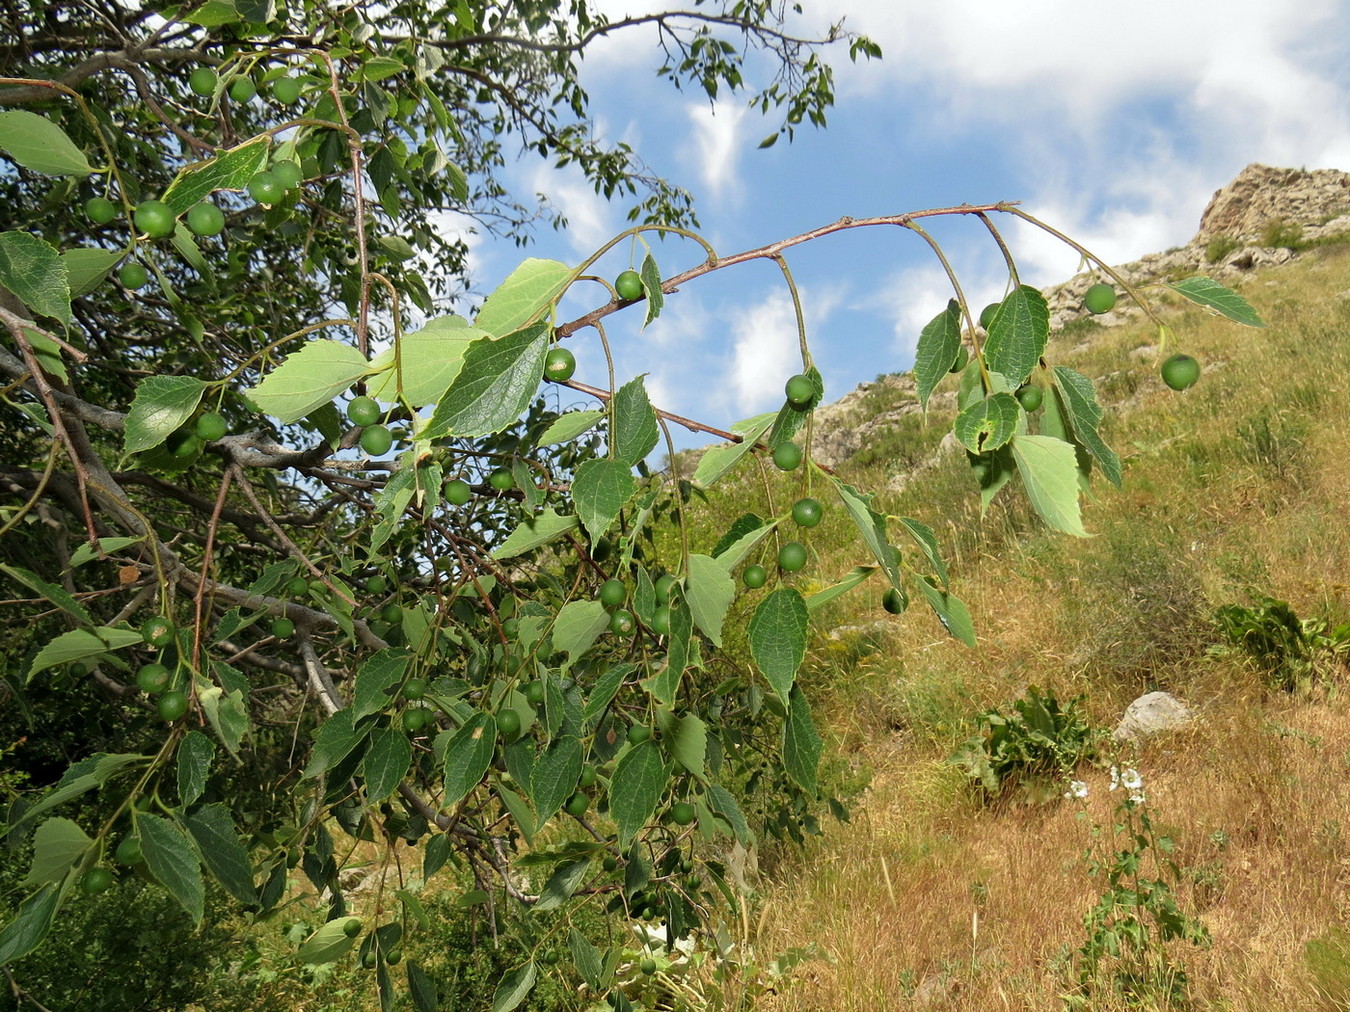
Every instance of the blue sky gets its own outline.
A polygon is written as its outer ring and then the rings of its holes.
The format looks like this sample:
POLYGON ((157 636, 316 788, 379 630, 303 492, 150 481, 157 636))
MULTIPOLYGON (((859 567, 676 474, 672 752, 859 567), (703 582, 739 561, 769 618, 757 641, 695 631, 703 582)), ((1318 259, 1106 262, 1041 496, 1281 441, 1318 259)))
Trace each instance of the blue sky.
MULTIPOLYGON (((651 37, 630 33, 587 57, 584 75, 601 135, 631 143, 653 169, 694 192, 705 235, 723 255, 749 249, 846 216, 864 217, 959 203, 1012 200, 1115 263, 1188 241, 1210 196, 1249 163, 1350 170, 1350 4, 1336 0, 1196 2, 1192 0, 1072 3, 1061 0, 923 0, 805 0, 802 26, 818 30, 834 16, 880 43, 885 59, 851 66, 842 47, 835 53, 836 103, 827 130, 798 129, 795 142, 758 151, 758 142, 777 125, 745 109, 745 95, 725 95, 712 109, 700 93, 675 91, 654 76, 659 57, 651 37)), ((720 426, 781 404, 783 380, 800 369, 792 307, 775 269, 758 263, 717 272, 670 297, 663 317, 643 332, 636 307, 609 320, 620 382, 641 372, 657 405, 720 426)), ((896 228, 834 236, 788 254, 805 302, 811 347, 831 400, 879 374, 909 369, 919 329, 951 296, 939 267, 918 237, 896 228)), ((577 262, 626 226, 623 204, 608 205, 577 176, 528 156, 511 170, 518 193, 544 192, 571 220, 566 233, 541 228, 527 254, 577 262)), ((976 307, 1002 296, 1006 278, 1000 256, 977 221, 952 219, 934 225, 976 307)), ((1076 252, 1010 221, 1005 230, 1026 282, 1045 285, 1066 279, 1080 267, 1076 252)), ((490 289, 521 259, 518 247, 474 236, 472 266, 481 289, 490 289)), ((604 361, 592 331, 574 337, 579 379, 604 386, 604 361)), ((666 277, 702 260, 698 248, 667 240, 652 247, 666 277)), ((604 0, 611 17, 669 6, 604 0)), ((627 247, 609 254, 601 272, 613 276, 629 264, 627 247)), ((706 441, 675 430, 680 447, 706 441)))

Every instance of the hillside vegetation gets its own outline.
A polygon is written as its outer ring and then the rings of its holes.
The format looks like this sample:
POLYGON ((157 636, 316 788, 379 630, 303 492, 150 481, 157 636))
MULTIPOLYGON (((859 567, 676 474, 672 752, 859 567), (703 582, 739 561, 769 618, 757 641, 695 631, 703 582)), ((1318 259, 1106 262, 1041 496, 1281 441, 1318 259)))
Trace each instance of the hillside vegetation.
MULTIPOLYGON (((1062 1007, 1066 993, 1095 1009, 1178 1006, 1246 1010, 1350 1008, 1350 893, 1350 728, 1337 626, 1350 618, 1350 456, 1350 341, 1350 246, 1326 246, 1239 286, 1269 326, 1247 330, 1197 309, 1170 305, 1168 318, 1184 350, 1206 364, 1199 384, 1179 395, 1157 378, 1156 330, 1141 325, 1101 328, 1085 322, 1051 336, 1054 358, 1094 378, 1109 414, 1104 433, 1126 462, 1123 491, 1098 481, 1084 517, 1092 538, 1078 541, 1046 530, 1019 494, 1001 496, 980 524, 976 489, 963 453, 946 454, 902 492, 878 496, 881 511, 918 518, 936 529, 953 567, 953 587, 975 618, 981 646, 973 651, 945 636, 921 603, 897 620, 878 607, 879 589, 848 596, 823 623, 810 657, 812 687, 843 780, 870 773, 870 788, 854 800, 850 825, 829 824, 804 860, 766 861, 757 949, 761 955, 814 945, 814 952, 761 1007, 776 1010, 866 1010, 903 1007, 982 1010, 1062 1007), (1105 889, 1085 858, 1138 849, 1112 829, 1121 795, 1108 790, 1112 762, 1139 769, 1153 833, 1173 840, 1176 877, 1161 873, 1180 912, 1197 917, 1213 941, 1206 947, 1175 940, 1166 946, 1167 986, 1140 988, 1133 1004, 1104 976, 1090 989, 1080 987, 1074 952, 1088 940, 1084 917, 1105 889), (1050 803, 1024 803, 1028 792, 1011 790, 989 803, 948 758, 979 729, 979 713, 1018 701, 1032 685, 1066 703, 1081 694, 1081 712, 1105 743, 1071 774, 1089 789, 1086 801, 1062 800, 1067 776, 1040 791, 1050 803), (1115 752, 1107 739, 1127 703, 1151 689, 1172 692, 1198 713, 1185 728, 1115 752), (1300 620, 1262 661, 1234 646, 1214 618, 1223 605, 1245 605, 1253 622, 1283 614, 1270 601, 1284 601, 1300 620)), ((911 418, 839 471, 862 488, 885 488, 898 462, 930 458, 950 420, 932 416, 926 428, 911 418)), ((829 514, 814 538, 812 568, 822 583, 863 560, 832 552, 829 514)), ((733 491, 723 501, 727 517, 746 501, 733 491)), ((877 411, 887 410, 885 385, 877 385, 877 411)))

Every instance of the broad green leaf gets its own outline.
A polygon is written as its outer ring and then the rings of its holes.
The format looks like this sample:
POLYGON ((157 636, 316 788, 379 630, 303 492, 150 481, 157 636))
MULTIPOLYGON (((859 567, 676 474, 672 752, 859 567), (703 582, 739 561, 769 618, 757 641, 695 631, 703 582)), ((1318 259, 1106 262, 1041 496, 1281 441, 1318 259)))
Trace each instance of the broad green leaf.
POLYGON ((286 359, 247 394, 260 410, 286 424, 295 422, 322 405, 331 401, 370 371, 370 365, 355 347, 332 340, 321 339, 312 341, 286 359))
POLYGON ((973 623, 966 607, 959 598, 937 587, 931 579, 926 577, 918 577, 916 583, 944 627, 950 635, 972 648, 977 646, 973 623))
POLYGON ((34 852, 29 872, 21 885, 27 887, 60 882, 94 842, 73 820, 58 817, 46 820, 36 829, 33 842, 34 852))
POLYGON ((690 713, 674 721, 673 726, 664 741, 669 754, 677 763, 698 779, 706 781, 707 728, 697 715, 690 713))
POLYGON ((0 932, 0 966, 11 965, 38 947, 48 933, 60 903, 61 891, 56 885, 47 885, 23 900, 14 918, 0 932))
POLYGON ((593 543, 598 541, 608 529, 620 511, 636 492, 637 486, 629 465, 617 460, 605 459, 585 460, 576 470, 571 490, 578 513, 593 543))
MULTIPOLYGON (((40 331, 26 326, 21 329, 29 343, 40 367, 49 375, 59 378, 63 382, 69 382, 69 374, 64 361, 61 346, 40 331)), ((37 405, 15 405, 21 407, 30 407, 41 414, 32 416, 50 433, 50 424, 45 421, 45 410, 37 405)))
POLYGON ((542 447, 566 442, 577 437, 595 427, 605 417, 606 412, 599 410, 570 411, 561 415, 543 432, 539 439, 537 445, 542 447))
POLYGON ((148 757, 137 754, 117 754, 97 753, 71 765, 54 788, 24 811, 22 815, 10 828, 15 829, 49 810, 101 785, 128 765, 148 761, 148 757))
POLYGON ((200 807, 184 818, 184 824, 195 842, 206 866, 230 895, 244 905, 257 905, 258 899, 248 853, 240 840, 229 807, 221 803, 214 803, 200 807))
POLYGON ((525 999, 536 983, 536 967, 534 962, 530 961, 504 974, 494 992, 491 1012, 513 1012, 525 999))
POLYGON ((553 648, 568 653, 567 666, 571 665, 587 651, 608 626, 610 618, 603 605, 598 600, 577 600, 566 603, 559 612, 552 631, 553 648))
POLYGON ((190 806, 200 798, 205 789, 215 751, 214 746, 207 736, 196 730, 190 730, 179 745, 176 756, 177 768, 177 783, 180 804, 184 807, 190 806))
POLYGON ((908 517, 897 517, 898 522, 911 536, 921 549, 941 584, 945 588, 948 582, 948 573, 946 565, 940 554, 940 548, 935 534, 931 528, 919 521, 908 517))
POLYGON ((720 784, 713 783, 708 786, 707 803, 712 810, 723 817, 731 826, 737 840, 745 846, 753 842, 754 836, 744 815, 735 799, 734 795, 720 784))
POLYGON ((813 794, 816 790, 816 773, 823 745, 815 728, 808 705, 800 689, 795 687, 788 702, 788 711, 783 727, 783 751, 784 767, 790 778, 804 790, 813 794))
POLYGON ((139 836, 147 870, 192 917, 195 924, 200 924, 203 917, 205 891, 198 857, 187 835, 174 823, 156 816, 142 814, 135 819, 135 827, 139 836))
POLYGON ((1260 328, 1266 326, 1258 314, 1242 296, 1207 277, 1197 276, 1166 284, 1167 286, 1198 305, 1213 309, 1229 319, 1242 325, 1260 328))
POLYGON ((0 563, 0 571, 12 579, 34 591, 84 624, 92 625, 93 621, 86 610, 75 597, 59 585, 50 584, 26 569, 0 563))
POLYGON ((621 755, 616 765, 610 788, 610 812, 618 828, 620 847, 626 849, 637 833, 650 819, 666 789, 669 773, 655 742, 647 741, 632 747, 621 755))
POLYGON ((374 82, 388 78, 403 72, 409 68, 401 61, 391 57, 376 56, 365 59, 360 66, 360 74, 364 80, 374 82))
POLYGON ((537 828, 534 815, 526 801, 519 795, 509 789, 498 784, 495 788, 496 793, 525 839, 527 843, 531 842, 537 828))
POLYGON ((1019 474, 1037 513, 1053 528, 1076 536, 1087 536, 1081 522, 1076 453, 1071 444, 1046 436, 1019 435, 1013 439, 1011 446, 1019 474))
POLYGON ((958 440, 972 452, 978 454, 990 452, 1007 443, 1016 433, 1021 416, 1021 409, 1015 397, 1007 393, 996 393, 985 399, 977 402, 960 413, 954 421, 953 432, 958 440))
POLYGON ((646 297, 646 313, 643 325, 644 328, 658 317, 664 306, 664 294, 661 288, 661 278, 660 269, 649 251, 644 257, 639 272, 646 297))
POLYGON ((683 676, 693 657, 693 619, 687 601, 683 595, 675 595, 670 602, 670 631, 667 637, 667 663, 658 673, 641 684, 660 702, 668 705, 674 702, 683 676))
POLYGON ((496 722, 492 714, 479 711, 453 734, 445 750, 445 766, 443 806, 450 806, 461 800, 480 783, 490 765, 497 738, 496 722))
MULTIPOLYGON (((733 541, 724 547, 721 541, 712 554, 729 574, 746 559, 750 554, 778 525, 779 521, 775 520, 767 523, 760 521, 760 526, 747 530, 733 541)), ((738 525, 742 519, 753 517, 758 520, 753 514, 748 514, 744 517, 737 520, 738 525)))
POLYGON ((269 146, 268 137, 258 137, 249 140, 210 159, 187 166, 180 171, 160 199, 180 216, 197 203, 208 198, 215 190, 244 190, 249 180, 265 165, 269 146))
POLYGON ((899 567, 900 552, 889 543, 885 518, 871 509, 871 496, 862 494, 844 482, 835 479, 835 486, 847 510, 854 521, 863 541, 881 566, 894 588, 901 588, 901 579, 899 567))
MULTIPOLYGON (((710 554, 715 558, 720 558, 747 536, 761 531, 765 526, 765 520, 753 512, 749 512, 739 516, 723 534, 720 538, 710 554)), ((729 570, 735 567, 736 562, 728 565, 724 562, 724 566, 729 570)))
POLYGON ((161 444, 173 432, 190 419, 200 402, 207 385, 199 379, 189 376, 150 376, 139 383, 125 422, 124 449, 126 453, 136 453, 151 449, 161 444))
POLYGON ((144 642, 138 631, 103 627, 91 629, 76 629, 61 634, 44 646, 34 658, 28 678, 47 668, 82 660, 144 642))
POLYGON ((947 374, 955 362, 961 340, 960 310, 959 303, 954 299, 949 301, 947 308, 926 325, 921 332, 917 346, 914 367, 918 398, 924 410, 931 393, 947 374))
POLYGON ((81 150, 73 143, 62 128, 45 117, 24 110, 0 111, 0 150, 4 150, 16 163, 32 171, 51 176, 69 175, 83 177, 91 173, 92 169, 81 150))
POLYGON ((767 596, 759 605, 748 626, 750 649, 756 663, 780 698, 786 703, 793 686, 797 671, 805 657, 809 619, 807 606, 800 593, 793 588, 780 588, 767 596))
POLYGON ((7 289, 37 315, 53 317, 68 325, 71 321, 70 301, 71 297, 67 265, 53 246, 28 232, 11 231, 0 233, 0 285, 7 289))
POLYGON ((416 1012, 438 1012, 440 1007, 437 989, 434 981, 415 961, 409 960, 406 966, 408 993, 416 1012))
POLYGON ((99 248, 77 248, 64 251, 60 255, 66 269, 71 299, 77 298, 94 290, 125 255, 125 250, 112 251, 99 248))
POLYGON ((1119 457, 1100 437, 1097 428, 1102 416, 1102 408, 1097 404, 1093 382, 1085 376, 1067 367, 1059 366, 1054 368, 1055 390, 1061 397, 1072 435, 1091 455, 1107 478, 1118 488, 1122 486, 1122 473, 1119 457))
POLYGON ((504 541, 493 549, 491 554, 494 559, 502 560, 516 557, 555 540, 568 532, 580 528, 580 519, 577 515, 560 516, 551 507, 547 507, 541 513, 523 520, 507 537, 504 541))
POLYGON ((805 604, 808 610, 812 610, 854 589, 877 571, 878 566, 857 566, 840 581, 820 591, 815 592, 805 599, 805 604))
POLYGON ((598 992, 602 989, 602 966, 599 950, 582 934, 573 927, 569 929, 568 944, 576 971, 591 989, 598 992))
POLYGON ((533 909, 538 913, 559 908, 572 896, 585 880, 591 864, 589 857, 561 863, 547 881, 533 909))
POLYGON ((232 0, 207 0, 203 5, 186 11, 182 16, 184 21, 204 27, 216 27, 227 24, 232 24, 242 20, 232 0))
POLYGON ((348 708, 330 715, 319 728, 310 755, 310 759, 302 775, 302 780, 317 778, 339 764, 355 750, 363 744, 369 732, 368 726, 355 727, 355 718, 352 709, 348 708))
POLYGON ((694 622, 717 647, 721 645, 722 625, 729 607, 735 596, 735 583, 719 560, 700 554, 692 554, 688 561, 688 571, 685 582, 685 593, 694 622))
POLYGON ((630 466, 635 465, 649 454, 657 444, 659 437, 657 417, 651 405, 644 386, 643 377, 639 376, 622 386, 615 394, 612 404, 614 415, 614 425, 610 435, 610 443, 614 458, 630 466))
POLYGON ((402 681, 411 657, 403 648, 386 648, 372 655, 363 662, 357 671, 351 706, 354 721, 378 712, 389 706, 392 696, 388 690, 402 681))
POLYGON ((700 459, 692 479, 695 484, 707 488, 731 471, 740 461, 763 437, 773 423, 772 416, 745 434, 742 442, 718 445, 707 450, 700 459))
POLYGON ((297 958, 303 963, 318 964, 335 962, 347 953, 355 944, 359 935, 359 931, 354 935, 347 935, 348 924, 359 919, 353 917, 343 916, 327 922, 309 936, 301 945, 297 951, 297 958))
POLYGON ((539 755, 533 769, 530 788, 536 814, 536 825, 541 828, 554 815, 577 788, 583 765, 583 752, 579 739, 572 735, 563 735, 539 755))
POLYGON ((170 238, 171 243, 179 254, 208 284, 214 285, 214 276, 211 266, 201 252, 193 233, 189 230, 183 222, 179 222, 174 232, 170 238))
POLYGON ((383 546, 398 529, 407 508, 412 502, 417 492, 417 469, 406 465, 406 460, 374 495, 373 503, 378 520, 371 531, 368 551, 370 558, 375 558, 383 546))
POLYGON ((472 327, 459 316, 447 316, 428 320, 421 330, 403 334, 397 343, 397 356, 393 346, 375 357, 370 364, 375 374, 367 383, 368 396, 389 403, 397 401, 401 390, 403 400, 415 408, 437 403, 461 372, 466 354, 472 342, 488 337, 485 331, 472 327))
POLYGON ((1016 468, 1010 446, 1005 446, 996 451, 972 461, 972 469, 980 491, 980 500, 981 516, 984 516, 990 503, 1000 490, 1012 478, 1016 468))
POLYGON ((634 665, 625 663, 612 665, 598 678, 586 701, 583 713, 583 723, 588 725, 603 712, 612 700, 625 679, 635 670, 634 665))
POLYGON ((367 804, 374 804, 384 799, 394 792, 407 774, 413 759, 411 746, 406 735, 402 731, 391 728, 380 728, 371 732, 371 744, 362 761, 362 768, 365 779, 367 804))
POLYGON ((1005 297, 990 324, 983 352, 989 369, 1005 376, 1014 388, 1026 380, 1044 352, 1049 334, 1049 311, 1044 297, 1037 289, 1022 284, 1005 297))
MULTIPOLYGON (((105 555, 114 553, 132 545, 144 542, 144 537, 105 537, 98 539, 99 551, 105 555)), ((71 555, 70 565, 72 569, 83 565, 97 558, 99 553, 86 542, 81 544, 71 555)))
MULTIPOLYGON (((491 334, 507 335, 526 327, 538 320, 550 307, 574 276, 574 271, 559 261, 535 258, 528 258, 519 265, 496 290, 489 295, 475 320, 475 325, 491 334)), ((542 375, 541 371, 536 373, 536 381, 542 375)))
POLYGON ((549 327, 541 323, 495 340, 482 338, 472 343, 465 353, 462 368, 439 401, 427 426, 420 435, 429 441, 449 435, 468 437, 491 435, 514 424, 528 407, 541 382, 544 361, 549 345, 549 327))
MULTIPOLYGON (((239 760, 239 748, 250 727, 244 689, 237 688, 226 689, 214 685, 201 689, 198 693, 198 700, 207 719, 220 740, 234 759, 239 760)), ((222 666, 216 665, 218 673, 222 666)))

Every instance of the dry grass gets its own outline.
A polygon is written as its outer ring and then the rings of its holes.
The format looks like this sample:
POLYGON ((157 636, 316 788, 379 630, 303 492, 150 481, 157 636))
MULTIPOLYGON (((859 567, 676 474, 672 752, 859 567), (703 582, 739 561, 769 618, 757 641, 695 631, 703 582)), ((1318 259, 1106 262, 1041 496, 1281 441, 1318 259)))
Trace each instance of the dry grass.
MULTIPOLYGON (((1128 461, 1125 491, 1104 490, 1085 513, 1094 540, 1074 542, 1039 531, 1014 499, 972 530, 976 512, 960 493, 959 459, 885 508, 925 519, 953 549, 957 588, 976 618, 982 645, 975 653, 940 638, 928 616, 913 614, 886 633, 885 650, 849 670, 813 679, 837 747, 873 773, 872 785, 849 826, 833 830, 804 860, 778 868, 763 911, 758 947, 763 954, 816 942, 827 957, 801 966, 781 992, 760 1005, 772 1010, 1055 1009, 1071 979, 1064 956, 1084 940, 1083 916, 1100 889, 1083 862, 1092 823, 1111 825, 1111 800, 1102 771, 1083 767, 1093 791, 1085 814, 1072 804, 993 810, 976 806, 945 759, 981 708, 1011 701, 1030 683, 1086 695, 1089 714, 1106 727, 1138 692, 1163 687, 1185 698, 1201 715, 1187 729, 1154 742, 1134 759, 1146 779, 1155 820, 1177 841, 1181 907, 1199 916, 1214 938, 1208 949, 1179 946, 1170 954, 1188 972, 1194 1007, 1241 1010, 1348 1008, 1350 948, 1339 934, 1320 948, 1321 993, 1304 947, 1350 921, 1350 704, 1333 694, 1301 699, 1265 687, 1259 674, 1237 659, 1208 656, 1214 608, 1258 591, 1286 600, 1303 616, 1350 617, 1350 454, 1348 301, 1326 296, 1350 287, 1350 250, 1333 248, 1250 282, 1243 291, 1271 325, 1256 333, 1180 308, 1172 321, 1186 349, 1208 364, 1200 385, 1181 397, 1166 391, 1139 352, 1154 336, 1138 327, 1097 332, 1089 345, 1055 351, 1118 401, 1109 437, 1128 461)), ((1093 1008, 1127 1007, 1103 996, 1093 1008)))

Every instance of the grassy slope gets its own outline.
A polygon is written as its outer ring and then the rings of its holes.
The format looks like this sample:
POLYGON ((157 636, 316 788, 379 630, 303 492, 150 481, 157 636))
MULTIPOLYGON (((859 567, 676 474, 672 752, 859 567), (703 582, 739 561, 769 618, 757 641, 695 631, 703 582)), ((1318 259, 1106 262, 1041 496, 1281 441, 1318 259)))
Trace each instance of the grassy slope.
MULTIPOLYGON (((874 593, 855 595, 827 621, 861 628, 812 647, 812 681, 833 748, 874 777, 851 827, 831 830, 807 860, 779 868, 762 921, 761 954, 816 941, 829 956, 797 971, 796 984, 763 1006, 779 1010, 896 1008, 909 995, 917 1007, 982 1010, 1056 1007, 1066 979, 1056 955, 1083 940, 1082 917, 1100 889, 1081 861, 1091 826, 1070 805, 985 811, 971 802, 959 772, 942 761, 971 730, 976 712, 1017 699, 1028 684, 1052 687, 1063 697, 1083 692, 1093 721, 1109 728, 1132 697, 1154 688, 1172 691, 1200 710, 1198 722, 1147 746, 1136 759, 1189 883, 1179 892, 1184 908, 1200 915, 1214 937, 1209 950, 1178 949, 1201 1007, 1260 1010, 1345 1007, 1319 1003, 1303 946, 1346 918, 1350 862, 1350 727, 1345 700, 1296 698, 1268 688, 1247 663, 1204 652, 1218 638, 1210 619, 1216 607, 1260 591, 1288 601, 1300 616, 1350 614, 1350 536, 1349 389, 1350 249, 1341 245, 1253 278, 1241 289, 1270 325, 1256 332, 1178 305, 1168 313, 1183 348, 1207 364, 1199 385, 1178 396, 1157 380, 1148 327, 1078 330, 1052 338, 1052 359, 1095 377, 1109 414, 1105 434, 1127 462, 1123 491, 1102 484, 1084 513, 1090 541, 1046 533, 1017 495, 1005 497, 981 523, 964 457, 953 455, 880 505, 934 526, 954 564, 955 591, 969 603, 982 639, 976 652, 945 638, 922 608, 878 631, 874 593), (857 643, 880 637, 881 649, 867 656, 857 643)), ((1110 826, 1111 800, 1102 771, 1085 767, 1091 819, 1110 826)), ((829 534, 815 540, 820 571, 842 571, 857 561, 851 548, 831 553, 829 534)), ((881 459, 842 471, 862 487, 882 488, 889 476, 881 459)))

